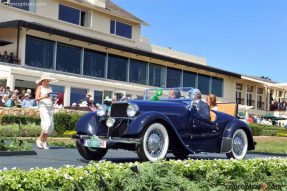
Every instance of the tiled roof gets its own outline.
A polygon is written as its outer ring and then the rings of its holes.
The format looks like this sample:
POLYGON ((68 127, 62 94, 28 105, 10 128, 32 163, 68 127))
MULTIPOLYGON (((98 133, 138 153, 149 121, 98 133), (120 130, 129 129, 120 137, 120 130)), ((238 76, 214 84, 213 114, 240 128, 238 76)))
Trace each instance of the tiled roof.
POLYGON ((106 0, 106 10, 115 15, 118 16, 128 19, 134 20, 139 22, 145 25, 149 25, 149 24, 142 20, 130 13, 125 10, 114 3, 110 0, 106 0))

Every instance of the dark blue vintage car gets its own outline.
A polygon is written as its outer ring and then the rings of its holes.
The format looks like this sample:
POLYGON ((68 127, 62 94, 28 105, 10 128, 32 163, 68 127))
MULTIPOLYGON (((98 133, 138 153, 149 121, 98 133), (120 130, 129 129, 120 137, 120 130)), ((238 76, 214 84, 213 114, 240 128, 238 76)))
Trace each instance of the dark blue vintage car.
POLYGON ((164 89, 149 89, 145 90, 144 100, 126 100, 122 99, 112 104, 109 112, 105 105, 99 105, 97 112, 88 113, 78 120, 76 127, 77 134, 75 136, 77 148, 82 157, 89 160, 99 160, 103 158, 109 149, 124 149, 134 151, 138 154, 139 158, 144 161, 148 160, 153 161, 164 158, 168 152, 172 153, 176 158, 183 159, 190 154, 202 152, 225 153, 228 158, 240 159, 244 158, 248 150, 252 150, 255 148, 250 127, 244 122, 231 115, 217 111, 209 111, 213 119, 207 120, 201 118, 190 97, 193 90, 192 88, 177 88, 180 92, 176 98, 170 98, 169 93, 171 89, 166 88, 164 89))

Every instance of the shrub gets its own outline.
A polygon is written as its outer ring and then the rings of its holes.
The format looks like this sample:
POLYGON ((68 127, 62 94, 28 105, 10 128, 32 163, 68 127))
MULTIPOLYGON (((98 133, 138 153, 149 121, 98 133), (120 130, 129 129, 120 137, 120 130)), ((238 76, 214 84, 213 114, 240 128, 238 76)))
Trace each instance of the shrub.
POLYGON ((137 162, 133 163, 117 164, 109 162, 92 163, 84 167, 78 167, 68 166, 57 169, 50 168, 40 169, 37 168, 27 171, 19 169, 0 171, 0 188, 7 191, 14 190, 35 190, 39 191, 44 190, 60 190, 64 191, 73 190, 112 190, 117 191, 126 190, 130 191, 145 190, 165 190, 169 191, 192 190, 259 190, 267 186, 269 190, 285 190, 287 187, 287 159, 253 159, 251 160, 189 160, 181 161, 177 160, 139 163, 137 162))
POLYGON ((271 126, 264 125, 252 123, 248 125, 251 127, 253 136, 276 136, 278 132, 279 133, 287 133, 287 129, 283 128, 285 127, 271 126))
POLYGON ((62 113, 59 112, 54 115, 54 120, 55 130, 58 134, 62 135, 65 131, 69 130, 73 130, 75 129, 75 125, 77 121, 82 115, 81 114, 73 113, 75 114, 70 114, 62 112, 62 113))
POLYGON ((34 137, 39 136, 39 135, 41 131, 41 127, 39 125, 33 124, 29 124, 29 123, 26 125, 21 125, 20 128, 20 132, 19 129, 19 125, 17 124, 4 125, 0 125, 0 137, 13 137, 17 136, 24 137, 34 137))
POLYGON ((36 117, 27 116, 19 115, 6 115, 2 116, 2 124, 19 124, 21 121, 21 125, 22 124, 34 123, 39 125, 41 121, 40 118, 36 117))

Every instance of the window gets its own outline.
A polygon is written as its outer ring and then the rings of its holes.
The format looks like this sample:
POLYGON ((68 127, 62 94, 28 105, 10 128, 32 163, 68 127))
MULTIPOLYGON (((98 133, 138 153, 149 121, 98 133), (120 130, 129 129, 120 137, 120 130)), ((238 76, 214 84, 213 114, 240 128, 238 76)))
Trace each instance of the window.
POLYGON ((262 95, 259 95, 257 98, 257 109, 265 110, 264 109, 264 103, 262 97, 262 95))
POLYGON ((110 79, 122 81, 127 81, 127 67, 128 59, 123 57, 113 55, 109 55, 108 58, 108 79, 110 79))
POLYGON ((195 73, 184 71, 183 72, 183 87, 196 87, 197 74, 195 73))
POLYGON ((64 93, 65 87, 63 86, 55 85, 51 85, 53 92, 57 92, 64 93))
POLYGON ((167 68, 167 83, 166 87, 169 88, 176 87, 180 87, 181 85, 181 78, 182 70, 175 69, 171 68, 167 68))
POLYGON ((199 74, 198 75, 198 88, 201 92, 203 94, 209 94, 210 90, 210 76, 199 74))
POLYGON ((104 99, 107 95, 109 98, 112 98, 112 93, 114 92, 110 91, 106 91, 105 89, 104 94, 104 99))
POLYGON ((54 49, 55 43, 51 41, 37 38, 29 36, 27 36, 26 41, 25 63, 26 65, 40 68, 53 69, 54 55, 54 49))
POLYGON ((247 92, 253 92, 253 86, 249 85, 247 85, 247 92))
POLYGON ((57 55, 56 70, 66 72, 78 74, 80 74, 81 56, 81 48, 64 44, 60 43, 58 43, 57 50, 57 55))
POLYGON ((104 78, 105 76, 105 69, 106 53, 96 52, 98 51, 85 50, 84 54, 84 58, 83 73, 85 75, 91 76, 104 78))
POLYGON ((257 91, 258 94, 263 94, 263 88, 258 88, 257 91))
POLYGON ((236 83, 236 90, 242 90, 243 89, 243 85, 240 83, 236 83))
POLYGON ((94 93, 94 102, 97 103, 102 104, 103 96, 103 91, 101 91, 95 90, 94 93))
POLYGON ((131 59, 130 61, 129 76, 129 82, 131 82, 141 84, 147 84, 147 73, 148 69, 147 68, 148 64, 145 62, 135 60, 131 59))
POLYGON ((149 85, 152 86, 161 87, 165 87, 166 73, 166 67, 165 67, 158 65, 153 64, 149 64, 149 85))
POLYGON ((78 9, 74 8, 61 4, 59 6, 59 15, 58 19, 63 21, 78 25, 85 26, 85 16, 86 16, 85 12, 82 11, 78 9))
POLYGON ((247 105, 249 106, 253 106, 252 99, 252 94, 251 93, 247 93, 247 105))
POLYGON ((110 33, 113 34, 124 37, 131 39, 132 37, 132 26, 118 21, 112 20, 111 19, 110 26, 110 33))
POLYGON ((243 94, 239 91, 236 91, 236 103, 239 104, 245 104, 243 102, 245 101, 243 100, 241 95, 243 94))
POLYGON ((82 102, 85 98, 86 97, 87 91, 86 89, 72 88, 71 87, 70 103, 71 106, 73 103, 77 103, 78 104, 82 102))
POLYGON ((223 97, 223 79, 221 78, 212 77, 211 80, 212 80, 211 87, 211 93, 219 97, 223 97))

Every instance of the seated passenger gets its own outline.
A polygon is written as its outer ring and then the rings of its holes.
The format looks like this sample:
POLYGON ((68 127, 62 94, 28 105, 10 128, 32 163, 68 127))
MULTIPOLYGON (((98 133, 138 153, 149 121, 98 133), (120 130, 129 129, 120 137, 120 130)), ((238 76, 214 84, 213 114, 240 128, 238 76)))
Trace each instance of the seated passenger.
POLYGON ((218 111, 218 108, 216 102, 216 96, 213 94, 209 94, 206 98, 206 102, 207 102, 210 108, 210 110, 218 111))
POLYGON ((172 88, 169 92, 169 99, 173 99, 180 98, 181 97, 181 93, 179 89, 177 88, 173 89, 172 88))
POLYGON ((200 117, 206 120, 210 120, 210 110, 209 105, 205 102, 201 100, 201 93, 199 89, 193 89, 190 96, 191 96, 192 100, 192 106, 196 108, 200 117))

